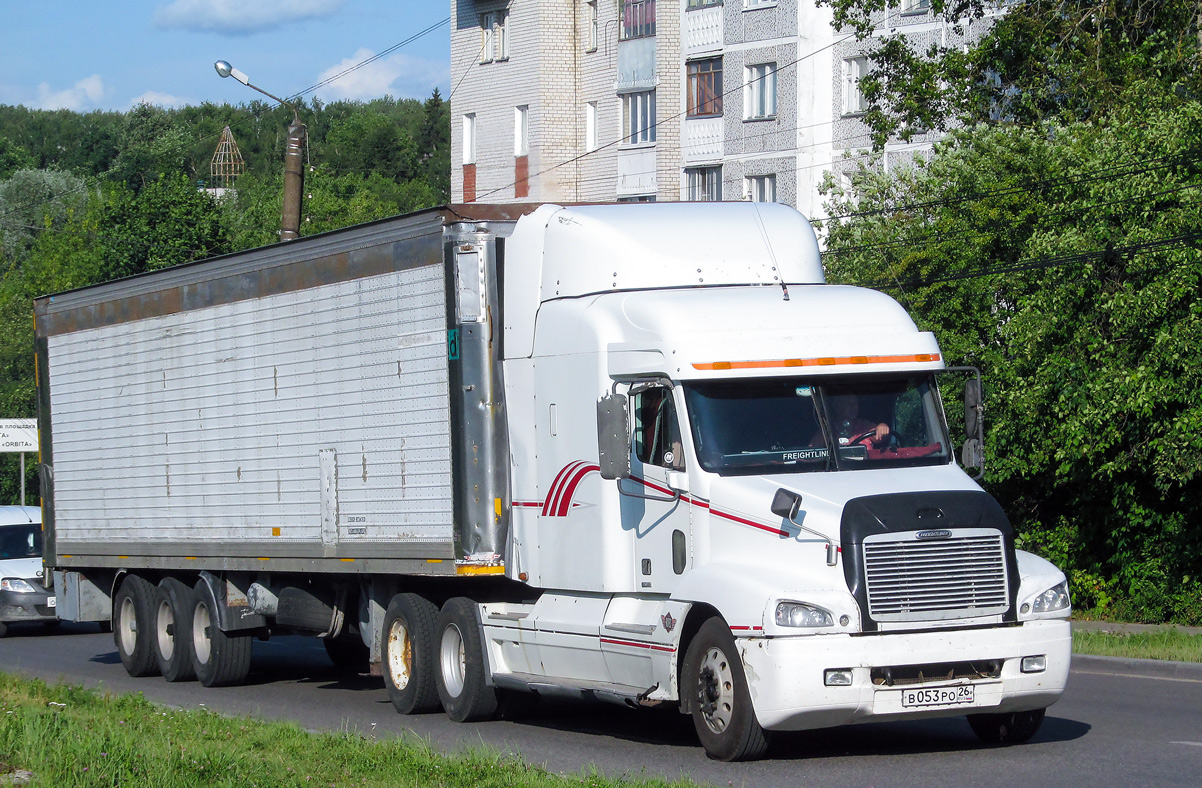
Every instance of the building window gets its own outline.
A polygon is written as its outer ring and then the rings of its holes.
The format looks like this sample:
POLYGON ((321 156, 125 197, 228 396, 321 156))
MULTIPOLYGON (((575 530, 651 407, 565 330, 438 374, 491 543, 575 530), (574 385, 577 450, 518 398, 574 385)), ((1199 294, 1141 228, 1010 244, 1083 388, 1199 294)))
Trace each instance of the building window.
POLYGON ((867 111, 868 106, 859 84, 860 79, 869 72, 869 62, 867 57, 860 56, 844 59, 844 104, 843 115, 859 114, 867 111))
POLYGON ((744 178, 744 199, 756 202, 776 202, 776 174, 752 176, 744 178))
POLYGON ((686 168, 688 200, 693 201, 718 201, 722 200, 721 177, 721 166, 716 166, 708 167, 686 168))
POLYGON ((656 32, 656 0, 620 0, 621 40, 626 40, 644 37, 654 36, 656 32))
POLYGON ((755 119, 773 117, 777 112, 776 91, 777 79, 775 63, 746 66, 744 77, 745 82, 744 93, 744 118, 755 119))
POLYGON ((463 115, 462 122, 462 158, 464 164, 476 163, 476 115, 473 113, 463 115))
POLYGON ((697 8, 720 5, 723 5, 723 0, 688 0, 687 9, 691 10, 697 8))
POLYGON ((598 48, 599 42, 599 29, 598 0, 590 0, 587 4, 587 20, 586 43, 586 51, 594 51, 598 48))
POLYGON ((635 195, 631 196, 618 197, 616 201, 619 203, 653 203, 657 201, 655 195, 635 195))
POLYGON ((529 141, 528 105, 515 107, 514 116, 514 156, 524 156, 528 155, 529 141))
POLYGON ((598 102, 586 102, 585 111, 585 143, 586 151, 592 151, 597 149, 598 145, 598 102))
POLYGON ((901 9, 901 14, 925 14, 930 8, 930 0, 902 0, 901 9))
POLYGON ((687 117, 700 117, 722 115, 722 58, 718 57, 688 62, 686 66, 687 74, 687 117))
POLYGON ((622 97, 623 107, 623 127, 624 143, 630 145, 654 143, 656 138, 656 105, 655 90, 624 94, 622 97))
POLYGON ((507 28, 508 10, 499 10, 480 14, 482 36, 481 40, 480 61, 482 63, 505 60, 509 58, 507 28))
POLYGON ((744 9, 752 9, 766 7, 770 7, 778 5, 778 0, 744 0, 744 9))

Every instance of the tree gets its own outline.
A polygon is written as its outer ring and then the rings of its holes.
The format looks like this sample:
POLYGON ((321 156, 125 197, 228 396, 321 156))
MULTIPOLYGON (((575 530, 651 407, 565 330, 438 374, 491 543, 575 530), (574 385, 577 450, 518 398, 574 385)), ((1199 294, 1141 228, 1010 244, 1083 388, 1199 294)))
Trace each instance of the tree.
POLYGON ((69 173, 53 170, 24 169, 16 172, 7 180, 0 182, 0 259, 15 265, 21 265, 38 234, 58 231, 71 217, 79 212, 87 200, 86 186, 82 179, 69 173))
POLYGON ((1202 621, 1202 410, 1196 393, 1202 389, 1202 189, 1202 106, 1180 100, 1145 81, 1141 99, 1088 121, 961 129, 912 170, 888 174, 865 167, 854 180, 854 194, 830 185, 827 266, 831 280, 889 288, 910 307, 919 324, 940 336, 948 363, 975 363, 986 375, 990 457, 985 483, 1007 507, 1026 544, 1070 569, 1077 604, 1145 620, 1202 621))
POLYGON ((3 137, 0 137, 0 180, 8 178, 17 170, 32 169, 34 165, 33 159, 25 149, 3 137))
POLYGON ((120 151, 113 166, 111 180, 123 183, 135 192, 155 182, 163 175, 185 172, 185 162, 190 143, 185 132, 175 124, 169 113, 161 108, 144 103, 131 110, 127 115, 121 137, 120 151))
MULTIPOLYGON (((1000 17, 988 15, 997 5, 991 0, 930 0, 932 11, 954 22, 955 31, 982 36, 965 51, 954 39, 920 48, 900 31, 886 35, 870 56, 874 68, 860 83, 870 107, 865 118, 878 151, 891 136, 908 140, 916 133, 978 123, 1034 123, 1055 118, 1066 122, 1096 120, 1130 101, 1130 85, 1156 82, 1158 89, 1190 102, 1202 99, 1202 31, 1198 28, 1202 13, 1195 0, 1023 0, 1008 6, 1000 17)), ((818 0, 832 8, 835 24, 865 40, 881 22, 882 11, 899 8, 900 0, 818 0)))
POLYGON ((213 198, 206 192, 198 190, 186 174, 163 175, 136 193, 120 185, 110 189, 99 212, 97 239, 102 256, 101 281, 128 276, 225 253, 230 249, 229 236, 221 223, 221 212, 213 198))

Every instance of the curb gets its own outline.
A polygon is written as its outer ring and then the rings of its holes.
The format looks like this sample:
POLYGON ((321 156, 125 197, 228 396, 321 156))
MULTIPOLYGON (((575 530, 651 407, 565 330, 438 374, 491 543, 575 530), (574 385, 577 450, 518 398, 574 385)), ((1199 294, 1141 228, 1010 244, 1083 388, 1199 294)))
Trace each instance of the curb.
POLYGON ((1069 671, 1083 671, 1153 678, 1186 680, 1202 682, 1202 663, 1141 659, 1087 655, 1073 653, 1069 671))

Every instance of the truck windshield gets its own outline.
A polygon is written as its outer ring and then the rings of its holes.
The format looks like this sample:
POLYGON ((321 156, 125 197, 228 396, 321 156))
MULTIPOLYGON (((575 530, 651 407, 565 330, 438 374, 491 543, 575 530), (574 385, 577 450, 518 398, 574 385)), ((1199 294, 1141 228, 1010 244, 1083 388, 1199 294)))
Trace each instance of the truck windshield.
POLYGON ((840 379, 754 379, 685 383, 685 398, 699 462, 704 469, 722 475, 769 474, 946 464, 951 456, 932 375, 924 374, 900 377, 840 379))

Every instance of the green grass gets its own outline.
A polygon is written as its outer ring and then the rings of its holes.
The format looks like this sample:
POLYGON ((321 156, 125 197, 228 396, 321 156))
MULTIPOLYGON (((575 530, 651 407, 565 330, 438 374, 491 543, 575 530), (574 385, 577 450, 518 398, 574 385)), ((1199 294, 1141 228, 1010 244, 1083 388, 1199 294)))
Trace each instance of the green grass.
POLYGON ((1166 628, 1162 630, 1129 634, 1079 630, 1073 631, 1073 652, 1091 655, 1190 662, 1202 662, 1202 635, 1191 635, 1177 628, 1166 628))
POLYGON ((417 787, 592 788, 684 788, 694 783, 633 779, 609 779, 595 772, 572 777, 556 775, 495 752, 477 750, 461 755, 443 755, 416 738, 378 740, 351 733, 310 733, 293 724, 223 716, 207 711, 180 710, 156 706, 139 695, 112 696, 70 685, 54 685, 0 674, 0 779, 20 769, 33 773, 31 786, 153 788, 196 788, 206 786, 293 788, 332 787, 400 788, 417 787))

